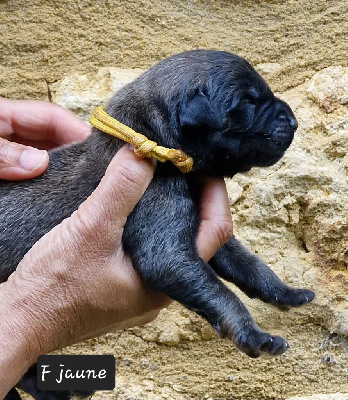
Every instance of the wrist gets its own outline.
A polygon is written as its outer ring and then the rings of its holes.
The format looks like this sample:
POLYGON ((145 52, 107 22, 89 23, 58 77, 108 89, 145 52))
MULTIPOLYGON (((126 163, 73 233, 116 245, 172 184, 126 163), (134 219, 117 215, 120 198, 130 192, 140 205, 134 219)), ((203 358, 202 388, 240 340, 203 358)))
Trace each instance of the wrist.
POLYGON ((12 296, 7 296, 8 292, 7 282, 0 285, 0 398, 3 398, 7 393, 18 381, 25 372, 36 360, 40 353, 38 344, 33 334, 35 330, 33 326, 34 322, 24 316, 19 310, 15 303, 17 299, 12 296))
POLYGON ((70 325, 68 319, 72 314, 71 305, 67 299, 61 300, 66 296, 60 296, 57 292, 57 282, 49 275, 41 280, 34 272, 28 259, 26 261, 26 269, 21 270, 21 264, 14 273, 10 276, 8 280, 0 285, 0 400, 14 386, 30 366, 36 362, 39 355, 44 354, 61 347, 69 342, 69 331, 65 328, 70 325))

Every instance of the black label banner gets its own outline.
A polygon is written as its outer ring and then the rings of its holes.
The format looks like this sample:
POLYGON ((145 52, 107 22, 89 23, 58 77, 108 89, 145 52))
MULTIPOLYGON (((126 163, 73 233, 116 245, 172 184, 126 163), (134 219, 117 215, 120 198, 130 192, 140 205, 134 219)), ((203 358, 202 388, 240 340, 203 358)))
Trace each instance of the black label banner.
POLYGON ((37 385, 39 390, 111 390, 115 388, 115 357, 111 355, 43 355, 38 357, 37 364, 37 385))

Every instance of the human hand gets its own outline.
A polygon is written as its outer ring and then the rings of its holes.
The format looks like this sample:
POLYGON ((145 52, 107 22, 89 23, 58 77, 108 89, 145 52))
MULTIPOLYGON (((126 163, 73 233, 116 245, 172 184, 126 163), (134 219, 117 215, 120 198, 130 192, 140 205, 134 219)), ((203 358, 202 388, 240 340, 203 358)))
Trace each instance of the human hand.
MULTIPOLYGON (((1 293, 5 293, 8 288, 15 287, 25 299, 21 313, 36 319, 36 326, 41 324, 37 346, 46 351, 62 347, 68 344, 109 332, 148 322, 156 317, 160 309, 169 304, 170 300, 162 294, 155 292, 144 286, 132 265, 128 254, 124 253, 122 243, 123 229, 128 216, 146 189, 153 175, 153 161, 138 158, 125 146, 115 156, 99 186, 72 216, 54 228, 33 246, 6 283, 0 285, 1 293), (53 334, 54 343, 44 343, 50 339, 53 334), (57 322, 61 327, 54 326, 57 322)), ((231 235, 231 220, 225 187, 223 181, 214 181, 206 184, 202 194, 203 205, 201 212, 201 221, 197 238, 197 246, 201 256, 207 261, 231 235)), ((21 326, 29 326, 26 320, 21 326)), ((11 297, 12 289, 7 295, 11 297)))
MULTIPOLYGON (((31 364, 35 362, 38 355, 82 340, 127 327, 146 323, 155 318, 161 308, 169 304, 170 300, 160 293, 155 292, 143 285, 133 267, 128 255, 124 253, 121 240, 126 219, 150 182, 154 170, 152 161, 139 158, 125 146, 115 156, 99 186, 71 217, 65 220, 40 239, 27 254, 7 282, 0 284, 0 391, 0 396, 10 389, 31 364)), ((200 253, 207 261, 230 236, 232 227, 226 189, 223 181, 211 181, 206 184, 202 193, 201 223, 196 243, 200 253)))
POLYGON ((38 101, 33 101, 11 100, 0 98, 0 179, 8 180, 29 179, 39 175, 47 168, 48 162, 48 156, 47 149, 75 141, 83 140, 90 132, 90 128, 75 116, 71 112, 51 103, 38 101))

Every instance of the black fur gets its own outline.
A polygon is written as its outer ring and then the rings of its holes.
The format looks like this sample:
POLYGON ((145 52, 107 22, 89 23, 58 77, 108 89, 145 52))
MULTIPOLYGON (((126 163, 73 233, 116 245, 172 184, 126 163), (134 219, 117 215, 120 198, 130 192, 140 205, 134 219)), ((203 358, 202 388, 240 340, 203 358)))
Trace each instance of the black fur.
MULTIPOLYGON (((195 237, 199 221, 197 177, 201 175, 231 177, 239 172, 247 171, 254 166, 270 166, 280 159, 290 144, 297 126, 295 117, 287 104, 273 95, 266 83, 244 59, 225 52, 197 50, 176 55, 160 62, 117 93, 106 107, 106 111, 115 118, 163 146, 180 148, 194 158, 194 170, 189 174, 183 175, 170 163, 159 163, 150 186, 128 219, 124 230, 123 243, 143 281, 154 289, 162 292, 207 319, 220 335, 230 338, 239 349, 253 358, 265 353, 273 356, 281 354, 289 347, 284 339, 262 332, 253 320, 243 303, 223 284, 218 275, 238 285, 246 294, 282 308, 301 305, 312 300, 315 294, 309 290, 293 289, 284 284, 263 262, 243 248, 234 236, 207 264, 199 257, 195 244, 195 237)), ((123 143, 113 138, 94 129, 92 134, 86 141, 51 151, 49 169, 41 176, 28 182, 0 182, 0 206, 2 230, 0 234, 0 281, 6 280, 25 254, 40 237, 69 215, 88 197, 98 184, 112 158, 123 143)))

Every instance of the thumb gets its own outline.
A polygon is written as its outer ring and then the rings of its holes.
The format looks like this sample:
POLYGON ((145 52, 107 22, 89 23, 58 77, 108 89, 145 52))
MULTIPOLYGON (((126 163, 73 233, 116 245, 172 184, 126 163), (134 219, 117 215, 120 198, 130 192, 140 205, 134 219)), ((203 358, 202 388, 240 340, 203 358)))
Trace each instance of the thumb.
POLYGON ((48 153, 43 150, 39 150, 32 147, 26 146, 12 142, 2 138, 0 138, 0 179, 9 180, 14 180, 29 179, 40 175, 46 168, 48 164, 48 153))
POLYGON ((108 167, 104 176, 99 185, 87 200, 79 207, 78 212, 80 220, 88 219, 88 226, 98 227, 100 233, 100 228, 108 226, 114 230, 123 228, 127 218, 146 190, 153 176, 155 165, 155 160, 142 158, 137 157, 129 146, 123 146, 117 153, 108 167))

